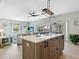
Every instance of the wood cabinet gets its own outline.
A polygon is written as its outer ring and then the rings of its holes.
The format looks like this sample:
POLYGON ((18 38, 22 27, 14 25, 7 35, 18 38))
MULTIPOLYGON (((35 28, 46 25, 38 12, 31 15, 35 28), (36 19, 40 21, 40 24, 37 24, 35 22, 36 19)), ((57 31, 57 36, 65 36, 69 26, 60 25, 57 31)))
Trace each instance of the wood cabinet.
POLYGON ((62 52, 64 48, 64 36, 60 36, 58 37, 49 39, 45 41, 39 43, 35 43, 24 40, 23 41, 23 59, 56 59, 62 52))
POLYGON ((49 47, 50 49, 50 47, 48 43, 48 41, 45 41, 38 44, 39 50, 39 54, 38 52, 39 58, 40 59, 49 59, 50 57, 50 52, 49 54, 50 50, 49 47))
POLYGON ((32 43, 25 40, 23 40, 23 59, 35 59, 35 44, 32 43))
POLYGON ((62 54, 62 50, 64 49, 64 36, 61 36, 58 38, 59 42, 59 50, 62 54))
POLYGON ((56 57, 58 53, 58 38, 54 38, 48 41, 51 43, 49 43, 50 45, 50 59, 56 59, 56 57))
POLYGON ((50 41, 49 39, 50 43, 50 56, 51 58, 49 59, 56 59, 62 52, 64 48, 64 36, 59 36, 59 37, 51 39, 50 41))

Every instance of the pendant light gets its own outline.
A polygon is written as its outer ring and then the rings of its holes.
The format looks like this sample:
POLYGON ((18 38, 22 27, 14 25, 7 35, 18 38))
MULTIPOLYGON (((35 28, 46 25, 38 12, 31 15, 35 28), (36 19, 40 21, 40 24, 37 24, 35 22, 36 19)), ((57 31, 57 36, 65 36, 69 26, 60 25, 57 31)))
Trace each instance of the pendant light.
POLYGON ((42 9, 42 14, 46 14, 50 16, 51 16, 55 14, 50 10, 50 0, 47 0, 47 8, 42 9))

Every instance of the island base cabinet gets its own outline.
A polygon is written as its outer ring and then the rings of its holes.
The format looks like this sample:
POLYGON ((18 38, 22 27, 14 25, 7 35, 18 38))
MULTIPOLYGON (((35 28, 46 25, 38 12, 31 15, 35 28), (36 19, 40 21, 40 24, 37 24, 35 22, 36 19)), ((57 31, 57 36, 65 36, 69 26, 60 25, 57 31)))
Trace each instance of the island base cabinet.
POLYGON ((59 49, 59 43, 58 38, 54 38, 49 40, 50 50, 50 59, 56 59, 59 55, 60 54, 59 49))
POLYGON ((21 59, 35 59, 35 44, 32 43, 25 40, 23 40, 23 58, 21 59))
POLYGON ((61 36, 59 37, 54 38, 50 39, 49 39, 45 41, 37 43, 30 42, 25 40, 23 40, 23 59, 56 59, 62 52, 64 48, 64 38, 63 37, 65 36, 61 36))
POLYGON ((59 42, 59 51, 62 52, 64 48, 64 36, 61 36, 58 38, 59 42))
POLYGON ((47 45, 48 43, 47 42, 49 41, 44 41, 46 42, 42 42, 38 44, 38 47, 40 48, 36 49, 40 52, 36 54, 40 55, 39 56, 39 58, 37 59, 50 59, 50 52, 49 54, 50 50, 49 48, 51 48, 47 45))

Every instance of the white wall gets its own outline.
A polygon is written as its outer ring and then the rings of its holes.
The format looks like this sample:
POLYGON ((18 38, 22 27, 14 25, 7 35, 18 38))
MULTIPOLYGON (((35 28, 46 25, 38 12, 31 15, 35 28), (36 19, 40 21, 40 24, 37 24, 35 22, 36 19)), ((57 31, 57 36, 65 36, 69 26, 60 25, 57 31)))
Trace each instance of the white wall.
POLYGON ((50 23, 49 22, 49 20, 48 22, 49 18, 47 19, 43 19, 38 21, 31 22, 30 25, 31 26, 38 27, 36 26, 41 26, 45 24, 50 24, 53 22, 55 22, 61 24, 62 24, 63 27, 63 31, 66 35, 66 40, 68 40, 68 35, 71 34, 79 34, 79 26, 74 26, 74 20, 75 18, 79 18, 79 11, 75 12, 74 12, 62 15, 58 16, 55 16, 53 19, 52 17, 50 23), (66 28, 67 28, 67 29, 66 30, 66 28), (66 33, 66 31, 67 31, 67 32, 66 33))

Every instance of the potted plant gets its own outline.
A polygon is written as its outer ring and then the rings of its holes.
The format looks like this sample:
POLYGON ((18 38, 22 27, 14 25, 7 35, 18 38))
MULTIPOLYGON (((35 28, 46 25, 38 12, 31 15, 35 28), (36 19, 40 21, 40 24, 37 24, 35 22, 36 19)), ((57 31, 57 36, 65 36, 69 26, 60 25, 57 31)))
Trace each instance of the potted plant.
POLYGON ((79 35, 75 34, 71 34, 69 35, 69 39, 73 44, 77 44, 79 41, 79 35))

